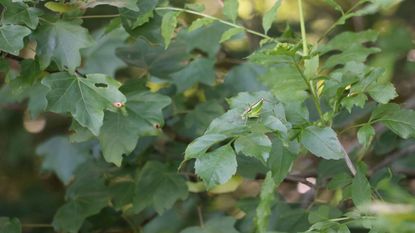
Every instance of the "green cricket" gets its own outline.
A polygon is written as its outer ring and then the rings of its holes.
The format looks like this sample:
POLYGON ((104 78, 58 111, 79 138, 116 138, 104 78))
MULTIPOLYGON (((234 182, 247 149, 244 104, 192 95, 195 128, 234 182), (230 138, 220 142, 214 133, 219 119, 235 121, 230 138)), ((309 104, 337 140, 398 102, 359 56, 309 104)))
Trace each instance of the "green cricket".
POLYGON ((256 102, 248 107, 241 115, 242 118, 244 119, 257 118, 260 116, 261 110, 262 110, 265 99, 263 98, 262 98, 256 102))

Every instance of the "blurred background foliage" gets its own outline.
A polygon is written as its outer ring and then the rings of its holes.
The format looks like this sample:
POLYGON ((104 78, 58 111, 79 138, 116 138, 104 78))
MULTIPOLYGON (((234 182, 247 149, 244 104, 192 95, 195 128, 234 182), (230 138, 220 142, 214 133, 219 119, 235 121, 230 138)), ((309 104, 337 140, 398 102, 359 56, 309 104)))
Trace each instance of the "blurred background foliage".
MULTIPOLYGON (((40 145, 53 135, 66 135, 71 121, 67 118, 50 113, 41 115, 38 119, 32 120, 27 116, 24 105, 9 95, 4 87, 0 92, 0 216, 11 216, 18 217, 24 225, 24 232, 39 233, 54 232, 49 228, 37 228, 35 224, 50 223, 57 208, 64 203, 65 186, 60 180, 71 179, 63 174, 56 175, 50 171, 53 166, 52 160, 49 168, 44 162, 46 156, 59 154, 62 147, 74 147, 80 151, 83 145, 69 145, 65 139, 51 142, 51 146, 41 149, 40 145)), ((168 121, 162 139, 157 139, 155 147, 149 148, 156 138, 151 137, 140 139, 137 147, 128 160, 135 161, 145 161, 145 157, 176 157, 180 160, 188 138, 200 136, 207 127, 211 120, 223 113, 224 109, 219 100, 233 95, 240 91, 250 91, 262 89, 262 85, 254 78, 265 71, 253 65, 242 65, 244 58, 259 47, 259 38, 251 35, 240 34, 224 44, 217 54, 213 54, 217 60, 215 66, 216 86, 191 85, 183 88, 184 92, 173 97, 177 105, 167 111, 168 121), (193 109, 196 102, 204 103, 193 109), (181 135, 171 135, 178 131, 181 135)), ((370 57, 370 63, 387 69, 384 80, 392 80, 396 86, 399 97, 396 102, 403 103, 410 108, 415 108, 415 48, 414 44, 415 26, 415 0, 400 1, 396 0, 394 4, 386 7, 377 13, 361 17, 355 17, 329 34, 328 38, 344 30, 359 31, 372 28, 380 33, 377 44, 383 51, 370 57)), ((415 184, 415 149, 405 151, 406 155, 389 162, 390 167, 377 170, 371 181, 391 202, 407 201, 414 204, 415 184), (394 174, 390 182, 381 182, 388 173, 394 174)), ((305 209, 295 207, 303 206, 309 192, 308 187, 303 187, 296 182, 284 182, 279 188, 280 201, 274 206, 271 224, 275 231, 297 232, 306 230, 315 220, 305 209)), ((256 172, 251 170, 253 161, 247 158, 239 161, 240 174, 253 179, 236 180, 238 191, 214 196, 206 214, 214 216, 224 211, 237 218, 247 215, 254 215, 257 201, 254 197, 259 193, 260 183, 255 180, 256 172)), ((139 221, 145 233, 166 232, 177 232, 191 222, 197 224, 198 220, 194 210, 197 204, 206 194, 192 196, 178 208, 168 211, 157 217, 145 214, 149 220, 143 226, 142 217, 139 221)), ((314 44, 339 17, 339 13, 321 0, 305 0, 305 13, 309 42, 314 44)), ((408 147, 415 144, 414 140, 403 140, 381 128, 371 155, 368 159, 368 164, 376 164, 408 147)), ((275 0, 240 0, 239 17, 243 25, 254 30, 261 31, 261 16, 274 4, 275 0)), ((299 21, 297 0, 284 0, 269 34, 273 36, 279 36, 290 26, 295 33, 299 31, 299 21)), ((292 173, 310 171, 309 177, 316 177, 316 166, 319 173, 318 182, 325 182, 324 177, 333 177, 343 166, 331 161, 323 161, 318 166, 313 158, 307 157, 297 161, 292 173)), ((83 68, 87 73, 90 66, 98 67, 111 75, 115 70, 117 78, 126 80, 143 75, 139 68, 127 68, 121 60, 114 56, 114 50, 107 52, 97 49, 110 59, 111 68, 104 64, 84 64, 83 68)), ((114 216, 114 209, 105 209, 96 216, 91 217, 83 228, 85 232, 91 232, 95 223, 105 230, 105 225, 123 225, 114 216)), ((338 128, 343 128, 362 119, 370 104, 363 109, 355 109, 350 117, 338 117, 337 122, 338 128)), ((339 192, 336 188, 319 191, 316 203, 335 202, 340 199, 335 195, 348 195, 346 190, 339 192)), ((205 5, 205 13, 221 17, 222 2, 218 0, 202 0, 196 1, 205 5)), ((83 25, 98 38, 107 19, 87 19, 83 25)), ((150 78, 146 85, 153 91, 161 90, 168 93, 170 84, 158 78, 150 78)), ((342 140, 349 151, 356 143, 353 138, 356 132, 352 129, 342 134, 342 140)), ((89 10, 86 14, 97 15, 114 13, 111 7, 100 6, 89 10)), ((237 222, 237 227, 243 232, 251 232, 252 220, 245 218, 237 222)), ((120 45, 120 39, 127 38, 126 34, 120 33, 103 44, 115 48, 120 45)), ((338 0, 339 4, 345 9, 350 9, 355 0, 338 0)), ((189 14, 181 17, 184 26, 195 18, 189 14)), ((328 216, 335 218, 339 215, 335 210, 325 210, 328 216)), ((174 0, 176 6, 183 6, 184 0, 174 0)), ((201 46, 215 46, 205 41, 201 41, 201 46)), ((390 210, 400 209, 392 206, 379 206, 390 210)), ((136 218, 130 217, 126 221, 133 225, 136 218)), ((384 221, 395 221, 386 215, 384 221)), ((75 166, 70 162, 65 169, 75 166)), ((414 215, 408 216, 415 223, 414 215)), ((341 184, 331 184, 335 187, 341 187, 341 184)), ((352 232, 367 232, 362 229, 352 232)), ((95 51, 84 51, 85 55, 95 51)), ((257 172, 262 169, 259 163, 257 172)))

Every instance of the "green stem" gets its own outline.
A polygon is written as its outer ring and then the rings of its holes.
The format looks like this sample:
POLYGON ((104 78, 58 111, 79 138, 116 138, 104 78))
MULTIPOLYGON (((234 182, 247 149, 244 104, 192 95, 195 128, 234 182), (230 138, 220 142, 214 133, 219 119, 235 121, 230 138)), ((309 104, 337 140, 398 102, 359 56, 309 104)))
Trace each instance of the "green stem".
POLYGON ((241 29, 251 34, 256 35, 265 39, 271 40, 277 42, 279 42, 277 40, 264 34, 247 28, 240 25, 235 24, 228 21, 223 20, 219 18, 209 15, 199 12, 191 10, 181 8, 171 7, 158 7, 154 9, 157 11, 167 10, 168 11, 178 11, 187 13, 211 19, 232 27, 241 29))
MULTIPOLYGON (((321 120, 323 118, 323 114, 321 108, 320 102, 316 88, 314 83, 312 80, 308 80, 300 69, 297 63, 296 66, 303 78, 309 88, 312 95, 313 101, 315 105, 321 120)), ((307 39, 305 23, 303 8, 302 0, 298 0, 298 4, 300 16, 300 22, 302 39, 303 47, 303 57, 307 57, 309 54, 308 46, 307 43, 307 39)))
POLYGON ((303 7, 302 0, 298 0, 298 4, 300 16, 301 35, 302 36, 303 48, 303 56, 308 56, 309 53, 307 43, 306 31, 305 24, 303 9, 303 7))

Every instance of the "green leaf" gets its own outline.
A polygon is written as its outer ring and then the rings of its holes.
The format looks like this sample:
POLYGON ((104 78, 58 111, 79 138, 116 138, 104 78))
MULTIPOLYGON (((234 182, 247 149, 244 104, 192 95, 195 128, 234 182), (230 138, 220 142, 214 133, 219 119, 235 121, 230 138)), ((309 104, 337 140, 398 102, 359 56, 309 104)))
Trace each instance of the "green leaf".
POLYGON ((126 98, 118 89, 120 83, 104 75, 96 74, 87 75, 87 77, 81 77, 64 72, 51 74, 42 80, 42 84, 48 87, 50 90, 47 95, 48 103, 48 110, 58 113, 71 113, 74 119, 81 125, 88 128, 94 135, 98 135, 103 122, 104 114, 104 109, 114 108, 113 103, 126 103, 126 98))
POLYGON ((20 221, 16 218, 11 219, 6 217, 0 217, 0 232, 5 233, 21 233, 22 231, 22 227, 20 221))
MULTIPOLYGON (((57 232, 78 233, 85 219, 91 216, 98 214, 103 208, 107 206, 110 200, 109 191, 105 184, 105 181, 92 170, 90 165, 87 163, 78 169, 77 177, 74 183, 68 188, 66 195, 68 202, 59 208, 54 217, 52 224, 57 232)), ((93 169, 97 169, 96 167, 92 167, 93 169)))
POLYGON ((170 98, 162 95, 149 92, 140 92, 142 93, 127 95, 127 103, 125 107, 125 111, 119 110, 115 112, 105 112, 104 122, 99 135, 99 140, 102 147, 104 157, 107 162, 111 162, 119 166, 121 166, 123 154, 127 155, 133 151, 140 136, 144 136, 157 135, 159 132, 159 128, 163 126, 164 122, 162 112, 161 110, 171 103, 170 98))
POLYGON ((230 39, 234 36, 243 32, 244 32, 244 29, 238 28, 232 28, 224 32, 219 42, 220 43, 222 43, 230 39))
POLYGON ((270 139, 264 134, 254 133, 238 137, 236 141, 235 142, 235 151, 238 153, 242 153, 248 156, 257 158, 261 161, 265 162, 268 160, 271 150, 272 144, 270 139))
POLYGON ((353 203, 359 208, 365 207, 367 205, 371 202, 371 187, 364 173, 360 171, 359 170, 353 180, 351 187, 352 197, 353 203))
POLYGON ((337 0, 324 0, 325 2, 336 10, 342 12, 340 13, 344 13, 342 8, 341 5, 340 5, 335 1, 337 0))
POLYGON ((262 185, 260 196, 260 201, 256 211, 255 223, 256 227, 258 233, 264 233, 268 232, 269 226, 269 220, 271 213, 271 209, 275 199, 275 192, 277 185, 274 181, 272 172, 270 170, 267 174, 265 179, 262 185))
POLYGON ((106 34, 104 30, 97 31, 94 35, 96 42, 92 47, 82 50, 82 53, 84 57, 83 66, 80 71, 84 73, 100 73, 105 74, 111 76, 115 75, 115 71, 119 68, 125 66, 124 62, 118 58, 115 54, 116 49, 122 46, 124 42, 128 35, 123 28, 118 28, 106 34))
POLYGON ((191 25, 189 26, 188 31, 189 32, 193 31, 202 27, 205 26, 209 25, 215 22, 213 19, 207 18, 199 18, 194 21, 193 21, 191 25))
POLYGON ((67 69, 72 72, 81 65, 81 60, 80 49, 89 47, 93 45, 93 41, 87 29, 82 27, 76 23, 59 20, 59 21, 40 24, 40 25, 33 35, 34 38, 37 42, 36 55, 39 59, 40 63, 42 69, 46 68, 53 60, 61 70, 67 69))
POLYGON ((369 86, 368 92, 369 94, 373 99, 379 103, 386 104, 391 100, 396 98, 398 95, 394 86, 392 83, 380 84, 382 83, 378 83, 374 85, 370 87, 369 86))
POLYGON ((82 8, 91 8, 95 7, 99 5, 110 5, 119 8, 127 8, 134 11, 138 11, 141 10, 137 5, 137 0, 86 0, 84 1, 77 1, 77 4, 82 8))
POLYGON ((237 18, 238 14, 239 3, 238 0, 224 0, 224 2, 223 13, 225 17, 233 22, 235 22, 236 18, 237 18))
POLYGON ((298 70, 292 65, 282 64, 277 67, 269 68, 267 73, 260 78, 263 84, 268 87, 271 91, 277 98, 279 100, 284 103, 301 102, 305 100, 308 96, 307 91, 307 86, 298 70))
POLYGON ((202 83, 211 86, 213 86, 215 82, 216 76, 214 67, 215 63, 215 59, 202 58, 198 58, 193 61, 189 64, 183 69, 179 71, 172 74, 171 75, 173 82, 177 87, 177 91, 180 93, 198 83, 202 83))
POLYGON ((333 159, 335 160, 344 158, 344 154, 342 146, 340 143, 334 130, 328 127, 324 128, 320 128, 315 126, 309 126, 302 132, 300 140, 301 144, 303 144, 305 148, 315 155, 322 158, 327 159, 333 159))
POLYGON ((267 33, 271 27, 273 22, 274 22, 276 15, 277 11, 281 4, 281 0, 276 0, 276 1, 270 10, 265 13, 262 20, 262 26, 264 30, 265 34, 267 34, 267 33))
POLYGON ((19 55, 19 51, 24 47, 24 44, 23 39, 32 32, 27 28, 23 26, 17 25, 1 25, 0 28, 0 50, 14 55, 19 55))
POLYGON ((210 189, 217 185, 226 183, 236 172, 237 166, 236 156, 231 146, 228 144, 217 149, 211 152, 205 154, 196 159, 195 166, 195 170, 197 175, 202 178, 206 185, 208 189, 210 189))
POLYGON ((186 45, 181 43, 177 43, 173 42, 171 46, 167 50, 162 46, 158 44, 151 44, 142 39, 138 39, 136 43, 128 47, 124 47, 116 50, 117 55, 125 62, 129 65, 136 67, 143 70, 143 72, 147 72, 151 75, 156 77, 165 79, 169 78, 171 74, 178 71, 184 67, 185 62, 189 56, 186 52, 186 45))
POLYGON ((384 104, 386 105, 381 105, 374 110, 371 117, 371 122, 378 121, 384 124, 388 128, 396 134, 405 139, 411 137, 415 137, 415 111, 406 109, 401 109, 399 105, 395 104, 384 104))
POLYGON ((210 147, 211 147, 215 144, 224 140, 228 138, 228 136, 224 134, 218 134, 220 133, 215 134, 213 133, 211 134, 206 134, 198 138, 189 144, 185 152, 185 160, 202 157, 210 147))
POLYGON ((180 12, 169 11, 164 15, 163 16, 161 26, 161 35, 163 35, 165 48, 168 48, 170 44, 172 38, 176 27, 178 22, 177 19, 177 18, 180 14, 180 12))
POLYGON ((269 160, 268 161, 268 166, 272 173, 275 184, 276 184, 277 187, 286 177, 288 175, 292 165, 296 157, 293 153, 288 150, 283 144, 281 140, 274 138, 272 140, 272 147, 269 160))
POLYGON ((19 24, 23 23, 24 24, 28 27, 34 30, 37 26, 39 21, 38 14, 39 16, 39 10, 33 7, 28 7, 25 3, 17 2, 12 2, 9 0, 3 0, 0 4, 1 4, 6 8, 3 14, 4 14, 2 20, 3 24, 19 24))
POLYGON ((160 214, 166 210, 171 208, 179 199, 183 200, 187 198, 188 194, 187 186, 184 178, 179 175, 174 169, 170 169, 167 165, 156 162, 148 162, 140 172, 140 173, 136 180, 136 184, 133 208, 135 212, 139 212, 147 207, 152 207, 160 214))
POLYGON ((42 169, 48 171, 53 171, 62 182, 66 185, 72 180, 75 171, 80 165, 86 161, 87 157, 87 152, 86 148, 83 148, 78 145, 71 144, 67 137, 59 136, 55 136, 38 146, 36 150, 37 154, 43 157, 42 165, 42 169))
POLYGON ((180 233, 239 233, 235 228, 234 226, 236 221, 234 218, 230 217, 219 217, 221 218, 217 218, 211 219, 205 223, 203 227, 189 227, 181 231, 180 233))
POLYGON ((61 2, 48 2, 43 6, 48 9, 54 12, 59 13, 61 14, 70 12, 75 10, 78 8, 74 4, 61 2))
POLYGON ((219 42, 222 36, 222 34, 230 28, 229 26, 222 24, 218 22, 213 23, 208 25, 204 27, 191 31, 187 31, 183 30, 177 34, 176 40, 178 40, 185 44, 189 53, 195 49, 198 49, 203 51, 208 54, 209 58, 214 58, 221 46, 219 42))
POLYGON ((339 210, 328 205, 321 205, 316 208, 315 208, 311 211, 310 212, 308 217, 308 221, 312 224, 319 222, 327 221, 328 220, 332 218, 337 218, 341 216, 343 214, 339 210))
POLYGON ((192 111, 188 113, 184 119, 185 123, 185 127, 193 131, 195 136, 199 136, 203 134, 208 127, 211 121, 224 113, 224 109, 220 103, 215 101, 208 101, 197 105, 192 111))
POLYGON ((136 9, 120 8, 119 9, 121 19, 124 26, 127 30, 128 31, 127 27, 133 29, 134 29, 148 22, 154 15, 154 10, 157 5, 159 1, 157 0, 139 0, 141 1, 136 1, 137 3, 138 12, 136 9))
POLYGON ((374 128, 370 125, 365 125, 359 129, 357 135, 358 140, 361 145, 368 146, 368 145, 372 140, 376 133, 374 128))
POLYGON ((343 65, 349 62, 362 62, 366 61, 367 57, 372 54, 381 51, 377 48, 368 48, 361 44, 369 42, 373 42, 377 40, 378 35, 376 31, 370 30, 361 32, 344 32, 338 35, 331 40, 325 45, 324 45, 317 50, 321 53, 325 54, 331 51, 341 51, 341 53, 337 53, 331 56, 325 64, 324 68, 330 69, 338 65, 343 65))
POLYGON ((251 92, 257 91, 264 90, 265 87, 261 84, 258 78, 265 73, 266 69, 258 65, 246 62, 242 64, 234 67, 229 71, 225 77, 224 86, 232 92, 230 93, 236 95, 237 93, 246 91, 251 92))

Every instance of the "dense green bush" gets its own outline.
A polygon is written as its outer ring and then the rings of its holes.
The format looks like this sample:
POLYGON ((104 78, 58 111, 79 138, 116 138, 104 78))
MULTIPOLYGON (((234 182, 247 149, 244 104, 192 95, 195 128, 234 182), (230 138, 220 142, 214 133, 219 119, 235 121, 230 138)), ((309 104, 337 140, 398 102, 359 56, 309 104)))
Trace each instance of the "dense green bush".
POLYGON ((69 1, 1 0, 2 12, 0 31, 0 76, 3 84, 0 93, 2 112, 0 116, 1 185, 0 190, 0 233, 35 232, 157 232, 208 233, 259 232, 415 232, 415 199, 412 195, 415 160, 406 155, 414 154, 415 116, 410 91, 392 85, 392 78, 406 80, 398 83, 411 83, 409 78, 413 73, 411 31, 404 20, 395 17, 415 4, 396 0, 317 1, 311 0, 264 1, 234 0, 215 1, 153 0, 73 0, 69 1))

